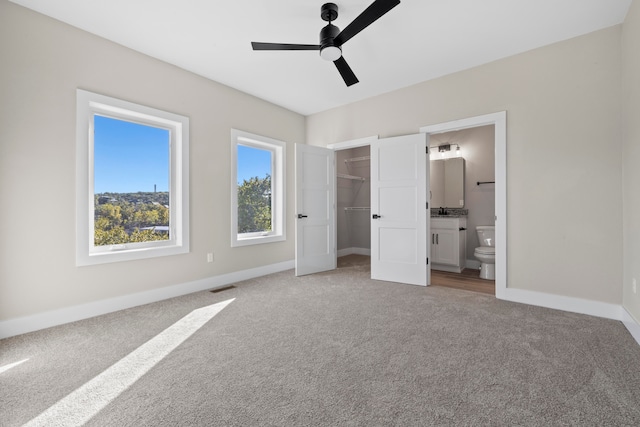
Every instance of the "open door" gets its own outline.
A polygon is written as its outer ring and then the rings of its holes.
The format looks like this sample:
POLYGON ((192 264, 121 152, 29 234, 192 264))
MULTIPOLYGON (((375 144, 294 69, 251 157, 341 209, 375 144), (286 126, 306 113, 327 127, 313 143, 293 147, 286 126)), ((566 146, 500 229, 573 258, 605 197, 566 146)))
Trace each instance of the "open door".
POLYGON ((329 149, 306 145, 296 144, 295 148, 296 190, 296 213, 295 272, 296 276, 310 274, 335 269, 337 262, 334 203, 335 185, 335 175, 334 152, 329 149))
POLYGON ((427 237, 430 233, 429 220, 428 191, 429 169, 428 134, 417 134, 377 140, 371 143, 371 275, 372 279, 426 286, 430 282, 429 249, 427 237))

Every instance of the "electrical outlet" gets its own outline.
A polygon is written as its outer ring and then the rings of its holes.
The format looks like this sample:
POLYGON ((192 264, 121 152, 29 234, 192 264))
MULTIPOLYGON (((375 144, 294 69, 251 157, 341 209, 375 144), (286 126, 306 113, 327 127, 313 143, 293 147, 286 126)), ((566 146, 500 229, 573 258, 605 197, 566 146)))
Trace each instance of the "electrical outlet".
POLYGON ((213 257, 213 253, 207 253, 207 261, 208 263, 212 263, 214 259, 213 257))
POLYGON ((635 295, 637 292, 637 283, 635 278, 633 278, 632 281, 632 291, 635 295))

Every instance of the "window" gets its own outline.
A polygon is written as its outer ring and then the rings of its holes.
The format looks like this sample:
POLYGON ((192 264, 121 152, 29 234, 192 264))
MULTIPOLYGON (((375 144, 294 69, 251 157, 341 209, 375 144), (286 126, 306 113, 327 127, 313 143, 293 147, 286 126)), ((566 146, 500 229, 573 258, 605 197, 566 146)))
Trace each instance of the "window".
POLYGON ((77 90, 77 242, 76 265, 88 265, 180 254, 189 252, 188 175, 189 118, 182 116, 85 91, 77 90))
POLYGON ((231 136, 232 165, 231 166, 232 181, 231 195, 232 219, 231 246, 239 246, 266 243, 285 240, 285 231, 284 208, 285 204, 284 175, 285 143, 280 141, 232 129, 231 136))

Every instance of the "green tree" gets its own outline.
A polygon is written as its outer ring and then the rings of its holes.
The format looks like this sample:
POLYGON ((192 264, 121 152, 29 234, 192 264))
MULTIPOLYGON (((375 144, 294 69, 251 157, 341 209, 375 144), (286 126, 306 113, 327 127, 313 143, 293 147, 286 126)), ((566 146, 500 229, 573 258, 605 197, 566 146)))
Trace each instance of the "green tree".
POLYGON ((99 246, 128 243, 129 237, 125 231, 123 227, 119 226, 107 229, 101 229, 96 226, 94 234, 94 245, 99 246))
POLYGON ((159 224, 160 218, 159 212, 155 209, 146 209, 138 211, 134 214, 134 222, 138 228, 147 227, 157 225, 162 225, 159 224))
POLYGON ((160 226, 169 226, 170 210, 152 197, 161 200, 168 199, 168 194, 142 193, 104 193, 95 197, 94 236, 94 245, 99 246, 152 241, 169 239, 169 233, 157 232, 151 229, 143 230, 141 228, 160 226))
POLYGON ((129 242, 133 243, 138 242, 142 242, 162 240, 168 240, 169 237, 168 234, 162 233, 157 233, 150 229, 144 230, 140 230, 136 229, 129 237, 129 242))
POLYGON ((267 174, 264 178, 254 177, 244 181, 238 188, 238 233, 245 233, 267 231, 271 231, 272 227, 271 220, 272 216, 271 211, 271 176, 267 174))
POLYGON ((105 219, 108 221, 108 225, 105 225, 104 229, 110 229, 122 225, 122 220, 121 207, 110 203, 105 203, 107 204, 97 205, 95 212, 95 218, 97 222, 100 219, 105 219))

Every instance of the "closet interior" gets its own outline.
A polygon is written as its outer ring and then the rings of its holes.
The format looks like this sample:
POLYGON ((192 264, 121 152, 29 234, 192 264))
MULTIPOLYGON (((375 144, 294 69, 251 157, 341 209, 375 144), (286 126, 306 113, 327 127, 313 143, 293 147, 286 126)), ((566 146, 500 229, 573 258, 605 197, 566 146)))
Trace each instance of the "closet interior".
POLYGON ((364 146, 349 149, 336 151, 337 193, 337 247, 339 256, 351 254, 370 255, 371 251, 370 231, 371 211, 370 186, 370 146, 364 146))

